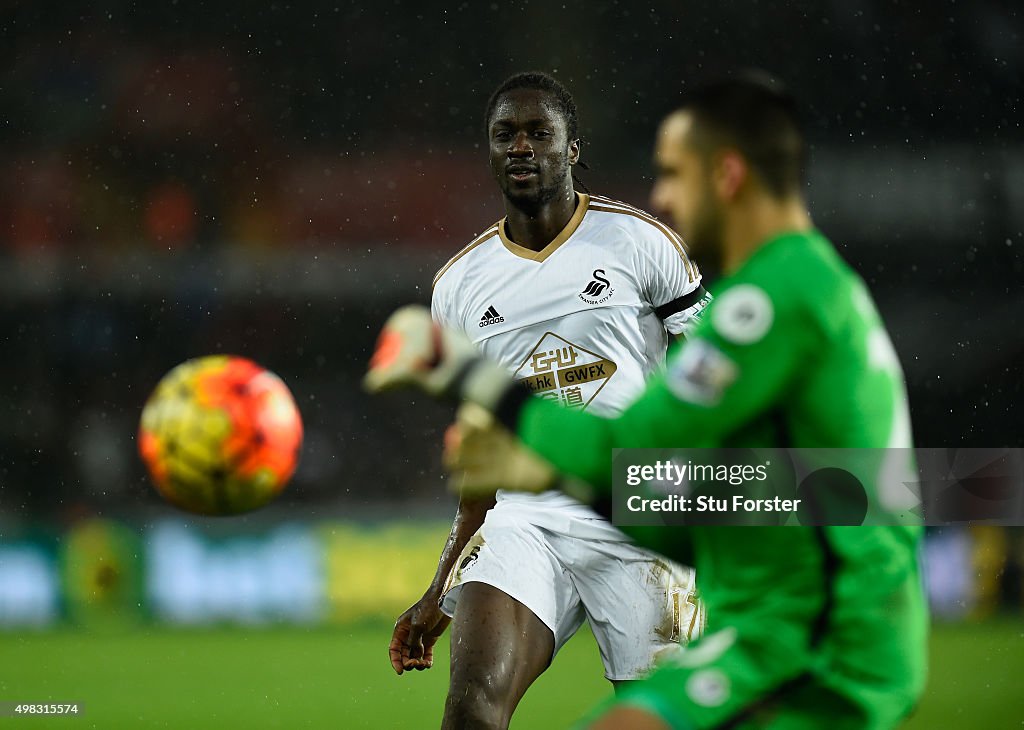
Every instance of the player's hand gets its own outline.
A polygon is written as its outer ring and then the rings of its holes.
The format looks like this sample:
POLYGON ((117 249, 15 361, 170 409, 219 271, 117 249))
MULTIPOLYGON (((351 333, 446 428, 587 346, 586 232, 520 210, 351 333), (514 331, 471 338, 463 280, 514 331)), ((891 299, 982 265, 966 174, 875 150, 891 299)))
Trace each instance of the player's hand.
POLYGON ((472 403, 465 403, 458 411, 456 421, 445 434, 444 465, 453 475, 451 489, 465 496, 483 496, 494 493, 496 489, 530 492, 540 492, 552 488, 557 480, 557 474, 551 465, 526 447, 503 427, 484 409, 472 403))
POLYGON ((456 376, 470 361, 480 357, 466 337, 456 332, 445 330, 432 320, 429 310, 419 305, 409 305, 399 309, 390 316, 380 334, 363 384, 371 393, 407 386, 418 387, 433 395, 439 395, 445 392, 456 376))
POLYGON ((439 637, 444 633, 451 620, 440 609, 438 605, 439 594, 430 589, 420 600, 401 615, 396 622, 389 648, 390 662, 397 674, 401 675, 405 671, 430 669, 433 664, 433 649, 439 637))

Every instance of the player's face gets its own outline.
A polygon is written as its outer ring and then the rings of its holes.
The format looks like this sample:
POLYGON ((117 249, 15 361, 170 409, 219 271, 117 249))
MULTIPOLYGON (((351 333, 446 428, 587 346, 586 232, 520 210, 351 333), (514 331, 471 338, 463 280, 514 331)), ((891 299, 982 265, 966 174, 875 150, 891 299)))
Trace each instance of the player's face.
POLYGON ((565 119, 550 95, 542 91, 522 89, 507 92, 499 98, 489 121, 488 131, 491 169, 504 196, 517 207, 535 209, 568 193, 571 189, 570 167, 579 159, 578 140, 569 140, 565 119))
POLYGON ((652 208, 681 234, 694 257, 718 258, 721 247, 723 224, 722 208, 714 194, 709 166, 699 152, 690 142, 693 119, 687 112, 677 112, 666 119, 660 127, 656 143, 655 160, 657 175, 652 192, 652 208))

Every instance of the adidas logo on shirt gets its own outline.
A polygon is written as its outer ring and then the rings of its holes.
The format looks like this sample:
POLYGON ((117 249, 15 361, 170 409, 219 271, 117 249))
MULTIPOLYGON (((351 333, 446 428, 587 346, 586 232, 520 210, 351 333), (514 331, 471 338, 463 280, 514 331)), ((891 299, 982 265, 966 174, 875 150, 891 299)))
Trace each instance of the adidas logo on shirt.
POLYGON ((482 328, 493 324, 505 322, 504 317, 502 317, 493 306, 489 307, 481 318, 478 326, 482 328))

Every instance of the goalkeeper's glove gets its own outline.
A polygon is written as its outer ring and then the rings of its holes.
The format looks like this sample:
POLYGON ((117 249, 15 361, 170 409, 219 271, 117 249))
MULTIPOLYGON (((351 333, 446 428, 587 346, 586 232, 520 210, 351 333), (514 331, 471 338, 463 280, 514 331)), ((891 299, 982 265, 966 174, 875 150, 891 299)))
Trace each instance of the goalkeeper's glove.
POLYGON ((445 436, 444 466, 453 473, 452 490, 469 497, 492 495, 496 489, 530 492, 539 492, 557 487, 558 475, 549 463, 527 448, 494 419, 490 413, 473 403, 466 403, 458 410, 456 423, 451 426, 445 436))
POLYGON ((593 501, 593 491, 589 485, 575 480, 558 478, 553 468, 495 422, 487 426, 486 419, 512 424, 523 400, 529 397, 529 391, 517 386, 509 374, 497 364, 481 356, 464 333, 443 329, 433 321, 427 308, 410 304, 391 315, 381 332, 364 384, 371 393, 402 387, 417 387, 432 395, 475 403, 479 408, 460 415, 460 420, 466 421, 471 440, 466 447, 452 448, 451 467, 457 471, 456 487, 463 485, 468 493, 489 494, 497 489, 537 492, 557 488, 583 502, 593 501))
POLYGON ((432 395, 453 400, 470 400, 490 411, 495 410, 505 393, 513 387, 513 381, 502 367, 482 357, 464 334, 442 328, 432 320, 428 309, 418 305, 408 305, 398 310, 385 322, 363 384, 372 393, 405 386, 417 387, 432 395))

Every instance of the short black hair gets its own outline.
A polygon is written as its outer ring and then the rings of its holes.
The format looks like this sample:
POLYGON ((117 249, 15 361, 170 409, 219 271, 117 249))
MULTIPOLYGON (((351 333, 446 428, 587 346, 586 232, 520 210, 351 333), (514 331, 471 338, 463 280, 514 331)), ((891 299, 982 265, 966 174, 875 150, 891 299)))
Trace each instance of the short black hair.
POLYGON ((485 129, 489 128, 490 120, 499 99, 505 93, 521 89, 537 90, 549 94, 556 102, 566 124, 569 140, 576 140, 578 133, 578 123, 576 103, 568 89, 553 77, 545 73, 534 71, 518 73, 508 78, 493 92, 488 101, 484 117, 485 129))
POLYGON ((736 147, 772 195, 781 198, 799 192, 804 183, 807 155, 802 124, 796 100, 781 83, 768 74, 758 71, 743 71, 731 77, 704 85, 687 94, 679 111, 689 111, 694 117, 693 139, 695 144, 706 155, 724 146, 736 147))

